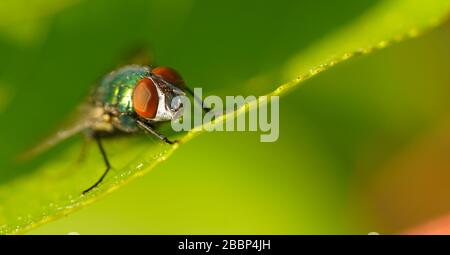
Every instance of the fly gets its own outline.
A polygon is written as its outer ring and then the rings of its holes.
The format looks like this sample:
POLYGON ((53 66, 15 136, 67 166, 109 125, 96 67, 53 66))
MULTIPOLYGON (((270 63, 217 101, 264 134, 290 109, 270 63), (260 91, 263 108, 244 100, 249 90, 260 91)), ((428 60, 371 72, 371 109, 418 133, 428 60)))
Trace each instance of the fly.
POLYGON ((202 105, 201 99, 196 97, 191 89, 186 86, 184 81, 179 73, 170 67, 160 67, 152 68, 146 65, 127 65, 107 74, 96 86, 90 96, 88 101, 83 110, 82 119, 69 128, 59 132, 53 137, 30 152, 34 154, 54 145, 62 140, 85 130, 87 135, 95 140, 104 161, 106 169, 98 180, 81 193, 85 194, 99 185, 111 169, 111 165, 102 142, 103 137, 119 133, 135 133, 143 131, 156 137, 167 144, 172 144, 176 142, 169 139, 163 134, 154 129, 154 125, 160 122, 166 122, 179 118, 183 112, 183 105, 177 97, 189 94, 202 105))

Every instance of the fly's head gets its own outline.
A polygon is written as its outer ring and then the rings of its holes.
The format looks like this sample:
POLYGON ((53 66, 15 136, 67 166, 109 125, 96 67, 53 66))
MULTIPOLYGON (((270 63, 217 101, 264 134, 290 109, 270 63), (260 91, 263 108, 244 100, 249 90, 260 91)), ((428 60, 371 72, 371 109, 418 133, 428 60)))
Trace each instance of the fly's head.
POLYGON ((173 69, 165 67, 159 67, 152 69, 149 75, 139 80, 133 92, 132 99, 133 109, 139 117, 154 122, 169 121, 179 118, 183 112, 182 99, 178 96, 185 96, 185 93, 182 88, 184 87, 184 82, 180 75, 173 69))

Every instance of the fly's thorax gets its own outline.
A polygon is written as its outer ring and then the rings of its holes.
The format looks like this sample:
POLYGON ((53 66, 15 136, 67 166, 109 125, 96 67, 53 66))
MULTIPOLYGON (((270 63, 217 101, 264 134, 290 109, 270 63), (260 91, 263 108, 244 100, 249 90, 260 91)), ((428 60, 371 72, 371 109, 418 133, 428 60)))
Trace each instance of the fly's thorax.
POLYGON ((129 65, 112 72, 102 79, 94 92, 92 97, 95 104, 104 107, 106 111, 119 114, 130 114, 134 113, 132 102, 132 96, 137 82, 144 77, 148 76, 150 72, 150 67, 135 65, 129 65))

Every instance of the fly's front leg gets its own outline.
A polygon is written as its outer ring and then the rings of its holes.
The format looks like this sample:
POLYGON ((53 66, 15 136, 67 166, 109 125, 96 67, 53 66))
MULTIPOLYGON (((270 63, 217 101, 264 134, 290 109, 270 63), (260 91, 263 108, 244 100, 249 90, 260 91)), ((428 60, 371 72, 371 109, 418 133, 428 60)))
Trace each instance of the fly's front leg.
POLYGON ((137 120, 136 122, 138 125, 140 127, 146 131, 146 132, 155 136, 161 140, 168 144, 172 144, 176 143, 176 141, 172 141, 167 138, 167 137, 153 129, 151 126, 144 122, 140 120, 137 120))
POLYGON ((194 99, 202 108, 205 113, 209 112, 211 109, 211 108, 204 106, 203 102, 202 102, 201 98, 200 98, 196 95, 194 93, 189 87, 185 87, 186 92, 191 95, 194 99))

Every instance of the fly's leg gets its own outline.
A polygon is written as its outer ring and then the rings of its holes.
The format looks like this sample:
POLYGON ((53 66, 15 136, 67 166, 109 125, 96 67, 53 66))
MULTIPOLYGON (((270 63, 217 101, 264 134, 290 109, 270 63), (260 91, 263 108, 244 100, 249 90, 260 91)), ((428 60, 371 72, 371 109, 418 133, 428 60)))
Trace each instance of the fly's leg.
POLYGON ((146 132, 155 136, 161 140, 168 144, 172 144, 176 143, 176 141, 172 141, 167 138, 167 137, 153 129, 153 128, 146 123, 140 120, 137 120, 136 122, 138 125, 140 127, 146 131, 146 132))
POLYGON ((96 187, 102 182, 104 178, 107 174, 111 168, 111 166, 107 157, 106 153, 102 144, 101 139, 99 135, 94 135, 94 137, 96 141, 101 154, 105 163, 106 169, 102 175, 99 180, 90 187, 82 192, 82 194, 85 194, 90 191, 96 187))
POLYGON ((190 88, 186 87, 185 88, 185 89, 194 99, 202 108, 205 113, 209 112, 211 109, 208 107, 204 106, 203 102, 202 102, 201 98, 200 98, 196 95, 194 93, 190 88))

